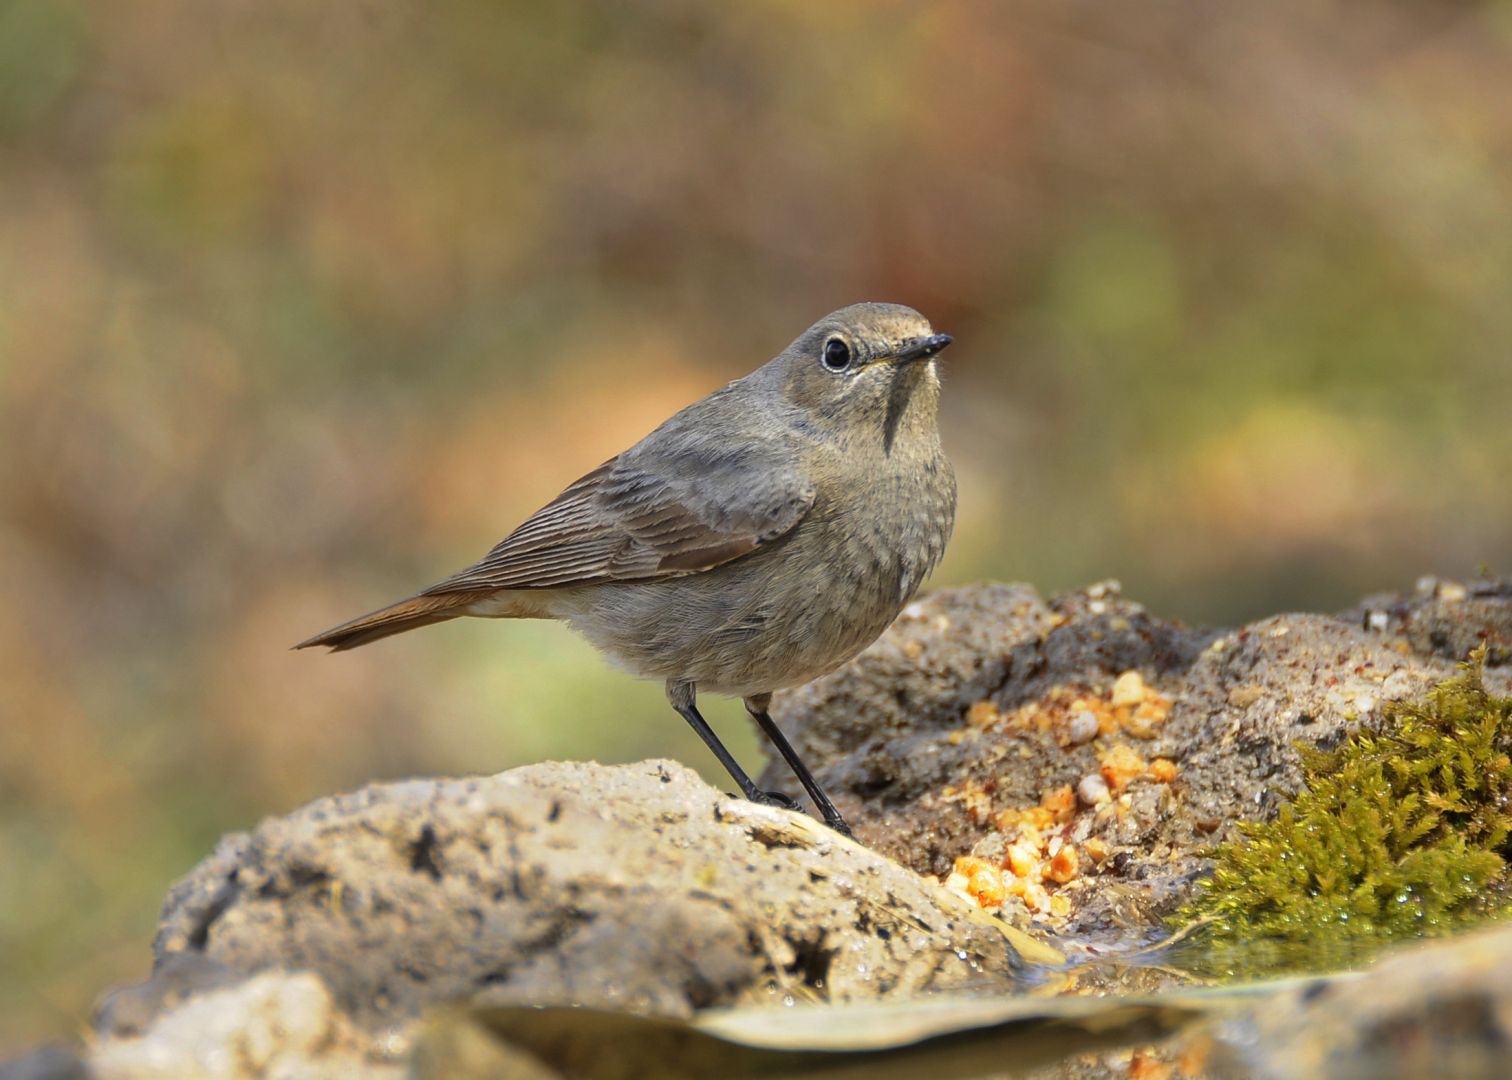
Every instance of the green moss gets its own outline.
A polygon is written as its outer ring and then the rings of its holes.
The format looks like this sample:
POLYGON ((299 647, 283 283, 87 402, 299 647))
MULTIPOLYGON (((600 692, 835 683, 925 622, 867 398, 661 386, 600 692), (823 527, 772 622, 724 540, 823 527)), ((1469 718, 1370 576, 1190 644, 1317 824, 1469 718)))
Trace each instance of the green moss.
POLYGON ((1389 704, 1381 731, 1352 734, 1333 752, 1304 748, 1305 789, 1270 822, 1242 824, 1239 837, 1216 848, 1217 867, 1201 895, 1177 915, 1179 921, 1209 920, 1203 936, 1209 944, 1273 941, 1326 951, 1343 940, 1438 933, 1507 910, 1509 836, 1512 832, 1512 698, 1494 698, 1482 687, 1483 650, 1477 651, 1463 673, 1436 686, 1422 702, 1389 704))

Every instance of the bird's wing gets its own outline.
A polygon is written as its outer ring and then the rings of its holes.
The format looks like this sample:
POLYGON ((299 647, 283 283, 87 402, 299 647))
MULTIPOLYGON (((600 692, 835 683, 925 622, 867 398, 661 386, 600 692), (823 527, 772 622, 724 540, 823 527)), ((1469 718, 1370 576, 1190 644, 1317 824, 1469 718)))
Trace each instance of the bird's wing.
POLYGON ((425 596, 480 590, 558 588, 614 581, 641 581, 698 572, 745 555, 793 529, 813 505, 816 493, 792 448, 771 440, 721 439, 684 429, 675 455, 643 443, 580 478, 501 541, 480 562, 423 591, 425 596))

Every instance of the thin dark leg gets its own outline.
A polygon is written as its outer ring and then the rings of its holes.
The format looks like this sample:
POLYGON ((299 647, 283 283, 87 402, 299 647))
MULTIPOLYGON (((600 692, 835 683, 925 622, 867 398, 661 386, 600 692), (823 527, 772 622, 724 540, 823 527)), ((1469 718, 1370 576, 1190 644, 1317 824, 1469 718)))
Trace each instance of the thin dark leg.
POLYGON ((819 785, 773 720, 767 710, 771 695, 762 695, 745 700, 747 709, 786 761, 820 812, 827 826, 846 836, 853 837, 853 833, 827 795, 819 785))
POLYGON ((793 810, 801 810, 800 805, 784 794, 761 790, 740 766, 718 738, 696 708, 693 686, 689 684, 668 682, 667 696, 674 708, 689 724, 710 749, 739 787, 744 798, 755 803, 793 810))

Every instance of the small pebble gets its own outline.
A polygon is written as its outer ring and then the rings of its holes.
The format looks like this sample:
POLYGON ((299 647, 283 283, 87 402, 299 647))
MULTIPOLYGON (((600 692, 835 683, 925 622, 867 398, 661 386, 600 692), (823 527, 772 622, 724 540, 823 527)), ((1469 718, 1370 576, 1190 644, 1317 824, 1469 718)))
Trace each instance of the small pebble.
POLYGON ((1092 774, 1083 778, 1077 786, 1078 797, 1083 804, 1089 806, 1096 806, 1109 802, 1111 798, 1111 793, 1107 783, 1100 775, 1092 774))
POLYGON ((1383 611, 1374 611, 1367 614, 1367 627, 1371 630, 1379 632, 1383 632, 1389 628, 1389 614, 1383 611))
POLYGON ((1096 737, 1099 731, 1099 721, 1095 714, 1088 710, 1081 710, 1073 715, 1069 720, 1066 731, 1068 743, 1074 746, 1083 745, 1096 737))

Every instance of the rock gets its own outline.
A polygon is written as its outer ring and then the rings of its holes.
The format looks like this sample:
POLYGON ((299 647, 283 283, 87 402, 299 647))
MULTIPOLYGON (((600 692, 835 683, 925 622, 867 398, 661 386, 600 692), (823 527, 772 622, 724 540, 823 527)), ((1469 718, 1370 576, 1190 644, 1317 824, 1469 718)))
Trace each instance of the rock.
POLYGON ((21 1057, 0 1063, 0 1080, 92 1080, 96 1075, 90 1069, 79 1052, 73 1048, 59 1045, 49 1045, 28 1053, 21 1057))
MULTIPOLYGON (((988 585, 941 591, 911 605, 881 639, 848 666, 807 686, 778 696, 773 714, 865 843, 922 872, 948 877, 957 858, 971 854, 999 866, 1027 820, 1039 835, 1093 848, 1096 868, 1047 897, 1039 879, 1023 890, 1039 917, 1072 934, 1126 936, 1131 929, 1157 929, 1209 865, 1203 853, 1237 821, 1268 817, 1301 782, 1298 741, 1331 747, 1353 728, 1378 721, 1385 701, 1414 696, 1455 673, 1455 663, 1474 643, 1498 641, 1512 614, 1512 583, 1470 586, 1397 606, 1385 631, 1358 610, 1342 615, 1280 614, 1232 631, 1199 630, 1154 617, 1106 583, 1046 601, 1025 586, 988 585), (1097 737, 1086 740, 1089 710, 1101 725, 1097 737)), ((1512 693, 1512 667, 1487 669, 1486 687, 1494 693, 1512 693)), ((797 794, 783 766, 773 763, 762 785, 797 794)))
POLYGON ((245 975, 198 952, 182 952, 163 956, 149 980, 139 984, 113 990, 107 993, 97 1008, 93 1026, 97 1034, 108 1037, 128 1037, 143 1034, 160 1015, 196 994, 233 986, 243 981, 245 975))
POLYGON ((1488 667, 1512 664, 1512 579, 1480 580, 1468 583, 1449 582, 1430 577, 1421 580, 1412 594, 1379 594, 1368 598, 1341 616, 1375 633, 1403 639, 1417 652, 1459 661, 1477 646, 1486 645, 1488 667))
POLYGON ((369 1032, 401 1027, 429 1006, 466 999, 482 1004, 581 1004, 681 1017, 709 1006, 790 996, 826 1000, 868 999, 971 986, 1013 990, 1026 967, 1005 935, 969 904, 801 815, 727 798, 675 763, 648 762, 635 765, 543 764, 484 778, 379 784, 315 803, 222 841, 217 851, 170 891, 154 946, 159 976, 196 955, 238 973, 308 971, 320 975, 341 1009, 369 1032))
POLYGON ((354 1076, 398 1080, 404 1070, 397 1061, 384 1062, 372 1038, 354 1027, 336 1008, 330 993, 319 977, 306 973, 267 972, 233 986, 200 993, 167 1010, 139 1035, 105 1038, 88 1055, 93 1075, 103 1080, 167 1080, 174 1077, 198 1077, 210 1080, 249 1080, 270 1076, 316 1080, 334 1080, 354 1076))
POLYGON ((1499 1080, 1508 1075, 1508 1048, 1512 1046, 1512 930, 1506 927, 1474 933, 1458 940, 1413 947, 1384 959, 1358 978, 1323 979, 1270 1000, 1241 1020, 1220 1027, 1222 1052, 1210 1063, 1217 1076, 1259 1080, 1307 1080, 1340 1077, 1370 1077, 1374 1080, 1407 1080, 1435 1076, 1467 1080, 1499 1080))

